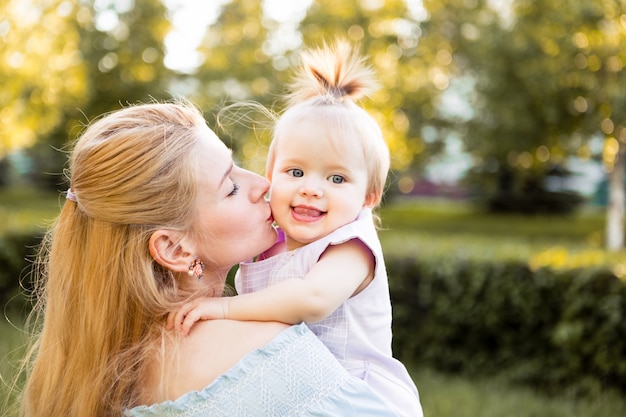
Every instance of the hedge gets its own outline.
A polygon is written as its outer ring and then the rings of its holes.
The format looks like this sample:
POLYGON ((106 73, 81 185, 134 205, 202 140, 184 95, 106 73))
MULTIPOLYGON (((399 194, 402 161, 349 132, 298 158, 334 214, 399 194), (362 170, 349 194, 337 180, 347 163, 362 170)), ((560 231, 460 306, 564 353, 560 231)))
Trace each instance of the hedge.
POLYGON ((40 244, 43 232, 39 233, 29 232, 18 232, 12 231, 4 234, 0 234, 0 305, 5 309, 22 309, 24 306, 24 293, 20 290, 22 285, 28 287, 30 268, 35 257, 38 245, 40 244))
POLYGON ((501 375, 511 382, 528 384, 552 393, 567 387, 590 395, 606 388, 626 391, 626 284, 607 269, 594 268, 558 271, 547 268, 533 270, 525 263, 516 261, 480 262, 459 258, 438 259, 394 258, 388 255, 387 262, 394 313, 394 351, 401 359, 449 372, 479 375, 501 375))

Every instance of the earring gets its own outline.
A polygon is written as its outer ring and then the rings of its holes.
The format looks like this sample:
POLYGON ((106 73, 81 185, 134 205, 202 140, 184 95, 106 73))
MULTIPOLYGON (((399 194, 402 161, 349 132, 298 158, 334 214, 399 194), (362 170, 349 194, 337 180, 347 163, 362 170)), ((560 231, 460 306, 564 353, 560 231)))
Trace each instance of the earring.
POLYGON ((188 274, 189 276, 193 276, 195 275, 198 279, 202 278, 204 274, 205 266, 202 261, 198 258, 197 257, 189 267, 188 274))

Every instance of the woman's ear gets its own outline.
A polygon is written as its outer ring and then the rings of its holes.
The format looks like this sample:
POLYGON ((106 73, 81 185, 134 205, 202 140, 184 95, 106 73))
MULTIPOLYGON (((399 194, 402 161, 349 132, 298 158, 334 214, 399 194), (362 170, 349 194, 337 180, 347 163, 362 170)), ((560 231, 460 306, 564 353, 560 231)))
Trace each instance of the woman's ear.
POLYGON ((152 233, 149 242, 149 251, 154 260, 162 266, 173 271, 183 272, 187 271, 189 266, 193 261, 193 257, 190 252, 185 249, 185 245, 182 238, 178 232, 169 230, 160 229, 152 233))

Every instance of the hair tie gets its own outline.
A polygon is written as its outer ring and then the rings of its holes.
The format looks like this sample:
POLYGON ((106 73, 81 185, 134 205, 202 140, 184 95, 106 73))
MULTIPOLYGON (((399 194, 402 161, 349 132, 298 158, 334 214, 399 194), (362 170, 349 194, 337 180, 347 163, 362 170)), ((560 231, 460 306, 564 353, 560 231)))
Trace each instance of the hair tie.
POLYGON ((77 201, 76 195, 73 192, 71 188, 69 188, 66 193, 66 199, 74 202, 78 202, 77 201))

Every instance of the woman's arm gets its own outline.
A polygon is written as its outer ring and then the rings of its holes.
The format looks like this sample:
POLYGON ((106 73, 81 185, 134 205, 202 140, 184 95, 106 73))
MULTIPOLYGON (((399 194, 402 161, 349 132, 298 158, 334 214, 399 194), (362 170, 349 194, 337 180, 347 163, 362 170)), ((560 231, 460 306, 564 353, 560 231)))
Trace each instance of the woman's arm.
POLYGON ((292 324, 303 322, 317 322, 328 316, 350 297, 365 288, 373 278, 375 263, 373 254, 361 241, 354 239, 341 244, 329 246, 320 259, 303 279, 291 279, 280 282, 257 292, 230 297, 198 299, 184 306, 173 316, 168 319, 170 327, 175 326, 186 335, 195 322, 202 319, 221 319, 269 321, 279 321, 292 324))

